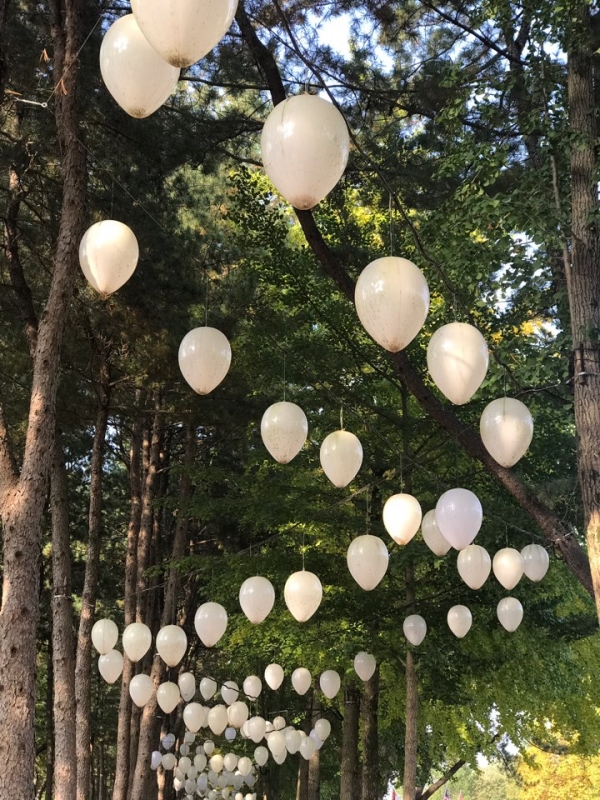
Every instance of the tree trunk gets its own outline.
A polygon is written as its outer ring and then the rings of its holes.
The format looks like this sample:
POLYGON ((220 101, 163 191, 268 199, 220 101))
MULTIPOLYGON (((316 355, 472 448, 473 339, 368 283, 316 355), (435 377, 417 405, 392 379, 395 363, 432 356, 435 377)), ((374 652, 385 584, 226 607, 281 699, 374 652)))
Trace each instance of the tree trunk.
POLYGON ((71 557, 69 527, 69 505, 67 475, 60 437, 58 431, 51 474, 52 556, 52 637, 54 688, 53 717, 54 721, 54 800, 76 800, 76 767, 75 662, 71 585, 71 557))
POLYGON ((45 800, 53 800, 54 764, 54 732, 53 709, 53 688, 54 684, 52 647, 50 643, 47 658, 47 675, 46 698, 46 769, 45 788, 44 792, 45 796, 45 800))
POLYGON ((60 8, 55 7, 52 28, 56 75, 61 76, 64 90, 55 94, 55 117, 61 153, 63 195, 58 234, 54 254, 54 269, 47 303, 40 322, 33 361, 29 414, 21 467, 18 474, 4 415, 0 410, 0 513, 3 531, 3 586, 0 617, 0 707, 3 711, 3 735, 0 739, 0 800, 10 800, 18 793, 20 800, 34 800, 35 736, 34 732, 37 631, 39 616, 39 566, 42 516, 46 499, 55 427, 55 403, 59 372, 60 350, 78 263, 78 248, 84 221, 86 175, 84 150, 77 140, 79 133, 77 109, 77 54, 81 41, 81 19, 83 0, 64 0, 60 8))
POLYGON ((360 696, 358 691, 353 685, 348 685, 345 690, 344 699, 344 717, 342 729, 341 771, 340 800, 355 800, 361 796, 360 762, 358 749, 359 731, 360 696))
POLYGON ((378 714, 379 692, 379 669, 378 665, 373 675, 365 684, 362 706, 363 738, 362 800, 379 800, 379 762, 378 739, 378 714))
MULTIPOLYGON (((416 792, 417 758, 418 754, 418 682, 415 658, 410 645, 407 646, 405 674, 406 680, 406 706, 403 787, 403 800, 414 800, 416 792)), ((406 593, 407 607, 414 603, 415 599, 414 578, 414 571, 411 563, 406 570, 406 593)))

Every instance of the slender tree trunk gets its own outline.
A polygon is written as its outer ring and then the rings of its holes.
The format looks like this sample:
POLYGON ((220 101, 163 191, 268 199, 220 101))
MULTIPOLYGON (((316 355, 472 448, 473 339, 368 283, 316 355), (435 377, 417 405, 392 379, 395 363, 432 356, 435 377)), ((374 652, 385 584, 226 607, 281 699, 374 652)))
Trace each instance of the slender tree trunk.
MULTIPOLYGON (((320 762, 321 750, 315 750, 315 752, 308 761, 307 792, 307 800, 320 800, 320 762)), ((314 721, 320 716, 321 708, 320 702, 315 697, 313 692, 313 699, 311 705, 310 726, 311 730, 314 726, 314 721)))
MULTIPOLYGON (((301 756, 299 756, 299 761, 297 782, 296 791, 296 800, 308 800, 309 766, 309 762, 301 756)), ((312 720, 314 696, 314 690, 312 687, 305 697, 307 703, 305 709, 305 713, 302 728, 307 736, 312 728, 312 720)))
POLYGON ((90 490, 88 524, 88 542, 81 612, 78 631, 75 676, 76 704, 77 800, 88 800, 89 794, 91 763, 90 759, 91 725, 91 685, 90 681, 92 657, 91 630, 95 620, 95 607, 97 595, 98 574, 101 548, 103 467, 110 391, 110 376, 107 362, 103 360, 101 367, 100 394, 96 420, 91 462, 90 490))
POLYGON ((341 772, 340 800, 355 800, 361 796, 360 762, 358 749, 359 735, 360 696, 356 687, 349 685, 345 688, 344 701, 344 717, 342 729, 341 772))
MULTIPOLYGON (((416 669, 415 657, 409 644, 407 648, 405 673, 406 681, 405 748, 403 784, 403 800, 414 800, 416 792, 417 758, 418 754, 418 681, 416 669)), ((408 565, 406 572, 406 587, 407 607, 415 602, 414 578, 414 571, 412 565, 408 565)))
POLYGON ((48 650, 47 663, 46 709, 46 765, 45 796, 46 800, 53 800, 54 764, 54 728, 53 705, 53 689, 54 685, 52 648, 51 643, 48 650))
POLYGON ((69 527, 69 506, 67 473, 58 431, 51 474, 52 553, 52 638, 54 685, 53 717, 54 721, 54 800, 76 800, 76 766, 75 663, 71 584, 71 557, 69 527))
POLYGON ((378 738, 378 714, 379 692, 379 665, 372 676, 366 683, 362 703, 363 739, 362 800, 379 800, 379 761, 378 738))

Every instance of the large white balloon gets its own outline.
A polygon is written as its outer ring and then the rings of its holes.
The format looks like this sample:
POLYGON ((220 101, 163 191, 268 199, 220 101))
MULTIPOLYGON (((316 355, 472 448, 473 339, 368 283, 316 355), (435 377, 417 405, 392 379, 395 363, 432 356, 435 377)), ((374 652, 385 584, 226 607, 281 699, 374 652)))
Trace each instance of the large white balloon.
POLYGON ((188 730, 195 733, 202 727, 206 725, 207 719, 208 711, 205 707, 198 703, 188 703, 183 710, 183 720, 188 730))
POLYGON ((549 565, 549 557, 548 553, 542 546, 535 544, 530 544, 523 548, 521 552, 524 564, 524 573, 531 581, 536 582, 541 581, 548 571, 549 565))
POLYGON ((327 670, 321 674, 319 680, 321 689, 324 695, 329 699, 333 699, 339 691, 341 686, 341 679, 339 674, 333 670, 327 670))
POLYGON ((497 552, 494 556, 492 565, 495 576, 501 585, 507 590, 511 590, 519 583, 524 571, 524 564, 522 556, 520 552, 513 548, 503 548, 497 552))
POLYGON ((350 573, 357 583, 366 591, 370 591, 378 585, 386 573, 389 560, 389 553, 383 541, 377 537, 369 534, 365 534, 354 539, 347 550, 347 562, 350 573))
POLYGON ((480 530, 483 518, 483 512, 481 504, 477 496, 469 490, 461 488, 455 488, 444 493, 437 502, 435 513, 436 525, 443 536, 456 550, 461 550, 471 544, 480 530))
POLYGON ((472 615, 469 609, 463 605, 455 605, 448 611, 447 618, 447 622, 450 629, 457 638, 463 638, 469 631, 472 625, 472 615))
POLYGON ((331 724, 327 719, 321 718, 315 722, 315 731, 317 735, 321 741, 325 741, 329 736, 331 732, 331 724))
POLYGON ((429 341, 427 353, 427 364, 431 377, 442 393, 454 404, 461 405, 469 401, 484 380, 489 365, 489 351, 484 338, 475 327, 466 323, 454 322, 437 329, 429 341))
POLYGON ((220 735, 226 729, 228 722, 227 706, 219 704, 209 709, 207 720, 211 731, 216 735, 220 735))
POLYGON ((362 465, 363 451, 360 441, 354 434, 344 430, 338 430, 328 435, 321 444, 320 453, 320 461, 324 472, 331 482, 338 488, 342 488, 348 485, 354 478, 362 465))
POLYGON ((128 281, 137 266, 139 255, 139 248, 137 240, 133 232, 127 225, 115 220, 105 220, 92 225, 84 235, 79 246, 79 259, 81 268, 87 280, 94 289, 104 297, 108 297, 128 281))
POLYGON ((157 690, 157 703, 164 713, 170 714, 178 704, 180 700, 180 691, 178 685, 172 682, 165 682, 160 684, 157 690))
POLYGON ((114 649, 103 655, 100 655, 98 662, 98 668, 102 677, 107 683, 112 684, 120 677, 123 667, 123 655, 118 651, 114 649))
POLYGON ((100 50, 100 68, 103 80, 114 99, 128 114, 136 118, 143 118, 149 116, 159 108, 175 90, 179 79, 180 70, 166 62, 149 43, 141 31, 133 15, 129 14, 119 18, 113 23, 104 36, 100 50))
POLYGON ((274 731, 268 735, 267 740, 268 747, 273 755, 280 755, 286 748, 285 735, 280 731, 274 731))
POLYGON ((267 666, 264 673, 265 681, 272 690, 277 690, 282 684, 284 677, 284 669, 278 664, 274 663, 267 666))
POLYGON ((369 264, 362 272, 357 280, 355 292, 355 303, 358 316, 363 326, 376 342, 389 351, 397 352, 408 346, 422 328, 428 313, 430 297, 428 284, 421 270, 412 262, 404 258, 390 256, 377 259, 369 264))
POLYGON ((140 708, 144 706, 150 699, 154 690, 154 684, 150 676, 143 674, 137 674, 131 680, 129 686, 129 693, 134 703, 140 708))
POLYGON ((181 660, 185 654, 187 647, 187 636, 181 627, 174 625, 168 625, 159 630, 156 639, 156 649, 163 660, 169 667, 175 667, 181 660))
POLYGON ((310 619, 319 607, 323 594, 321 582, 315 574, 306 570, 302 570, 289 576, 284 587, 284 600, 290 612, 298 622, 305 622, 310 619))
POLYGON ((254 751, 254 758, 258 766, 263 766, 267 763, 269 754, 267 749, 263 746, 258 746, 254 751))
POLYGON ((507 397, 503 397, 493 401, 486 406, 480 418, 480 432, 483 443, 486 449, 498 463, 507 468, 512 466, 518 462, 529 448, 533 435, 533 419, 527 407, 519 400, 507 397))
POLYGON ((308 422, 303 410, 298 405, 285 401, 272 404, 264 413, 261 423, 261 437, 268 451, 276 461, 282 464, 289 463, 300 451, 304 445, 308 432, 308 422))
POLYGON ((412 645, 419 646, 424 639, 427 632, 427 627, 426 622, 422 616, 418 615, 411 615, 403 621, 403 631, 406 638, 412 645))
POLYGON ((202 58, 214 48, 226 34, 234 18, 237 6, 237 0, 178 0, 174 2, 164 2, 164 0, 132 0, 131 7, 139 26, 147 40, 164 60, 176 67, 181 68, 190 66, 202 58))
POLYGON ((194 391, 201 395, 206 395, 216 388, 226 376, 231 363, 231 347, 226 336, 216 328, 206 326, 196 328, 187 333, 181 342, 178 353, 179 366, 184 378, 194 391))
POLYGON ((220 691, 223 699, 225 703, 229 706, 237 701, 239 696, 239 688, 238 684, 234 681, 226 681, 221 687, 220 691))
POLYGON ((197 610, 195 616, 194 623, 197 634, 203 644, 207 647, 212 647, 221 639, 227 627, 227 612, 223 606, 214 602, 208 602, 201 605, 197 610))
POLYGON ((275 593, 273 585, 267 578, 260 576, 254 576, 245 580, 241 586, 239 592, 239 601, 243 612, 250 621, 254 624, 258 624, 264 621, 272 609, 275 601, 275 593))
POLYGON ((311 685, 312 677, 308 669, 301 667, 294 670, 291 677, 292 685, 295 691, 300 695, 305 695, 311 685))
POLYGON ((422 518, 422 508, 416 498, 409 494, 401 493, 391 496, 386 502, 383 509, 383 523, 388 533, 397 544, 406 545, 416 534, 421 524, 422 518))
POLYGON ((368 653, 361 651, 354 657, 354 668, 356 673, 362 681, 367 682, 373 675, 376 668, 376 660, 374 656, 368 653))
POLYGON ((200 687, 200 691, 202 696, 205 701, 207 701, 213 698, 217 691, 218 686, 216 682, 212 679, 208 677, 201 678, 200 687))
POLYGON ((476 590, 482 587, 489 576, 491 569, 491 559, 486 549, 478 545, 470 545, 459 552, 457 559, 457 568, 461 578, 470 588, 476 590))
POLYGON ((436 522, 435 509, 432 509, 424 515, 421 528, 423 539, 431 551, 436 555, 441 557, 447 554, 452 545, 444 538, 439 529, 436 522))
POLYGON ((119 633, 117 626, 111 619, 100 619, 94 625, 91 632, 92 643, 97 651, 100 655, 106 655, 113 649, 117 642, 119 633))
POLYGON ((316 95, 302 94, 288 99, 278 104, 269 115, 264 125, 261 138, 262 161, 266 172, 276 188, 293 207, 304 210, 313 208, 335 187, 344 172, 349 154, 349 135, 345 120, 333 104, 316 95))
POLYGON ((254 700, 259 697, 262 690, 262 682, 258 676, 252 675, 245 678, 243 685, 243 690, 245 694, 249 699, 254 700))
POLYGON ((180 689, 181 695, 185 702, 189 702, 193 699, 196 689, 196 681, 194 675, 190 672, 183 672, 178 677, 178 684, 180 689))
POLYGON ((508 632, 515 632, 521 623, 523 616, 523 608, 520 602, 515 597, 508 597, 503 599, 498 603, 497 610, 497 615, 499 620, 503 626, 508 632))

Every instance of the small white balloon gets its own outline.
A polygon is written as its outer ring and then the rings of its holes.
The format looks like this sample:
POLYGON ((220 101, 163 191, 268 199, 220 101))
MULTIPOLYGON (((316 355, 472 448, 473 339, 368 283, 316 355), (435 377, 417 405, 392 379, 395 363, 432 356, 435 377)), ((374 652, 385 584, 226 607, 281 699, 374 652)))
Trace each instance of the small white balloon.
POLYGON ((211 740, 206 740, 203 746, 204 752, 207 756, 211 756, 215 749, 215 745, 213 741, 211 740))
POLYGON ((313 739, 308 736, 303 739, 300 745, 299 751, 301 755, 304 759, 309 760, 314 754, 316 750, 316 745, 313 739))
POLYGON ((151 769, 154 770, 158 769, 162 762, 162 754, 158 751, 153 751, 151 757, 151 769))
POLYGON ((531 544, 524 547, 521 552, 524 564, 524 573, 532 582, 540 582, 545 576, 549 567, 549 557, 548 553, 542 546, 535 544, 531 544))
POLYGON ((207 395, 218 386, 228 373, 231 362, 231 347, 227 338, 222 332, 212 327, 207 326, 196 328, 186 334, 179 347, 178 357, 180 369, 184 378, 194 391, 201 395, 207 395))
POLYGON ((478 545, 470 545, 459 552, 457 559, 457 568, 460 576, 465 583, 472 589, 477 590, 481 588, 489 576, 491 569, 491 559, 486 549, 478 545))
POLYGON ((194 765, 199 772, 202 772, 205 768, 207 764, 207 759, 205 754, 203 752, 197 753, 194 759, 194 765))
POLYGON ((267 666, 264 673, 265 681, 270 688, 275 691, 281 686, 284 678, 284 669, 278 664, 274 663, 267 666))
POLYGON ((497 610, 497 615, 499 620, 503 626, 508 632, 515 632, 521 623, 523 616, 523 606, 515 597, 508 597, 503 599, 498 603, 497 610))
POLYGON ((194 733, 187 730, 184 734, 184 741, 185 741, 187 745, 191 745, 195 742, 195 737, 194 733))
POLYGON ((195 628, 198 636, 202 642, 206 647, 213 647, 222 637, 227 627, 227 612, 223 606, 214 602, 208 602, 201 605, 196 612, 194 622, 195 628))
POLYGON ((220 692, 223 699, 225 703, 229 706, 236 702, 239 696, 239 688, 237 683, 233 681, 226 681, 221 687, 220 692))
POLYGON ((166 754, 162 756, 162 766, 164 769, 169 771, 174 769, 175 765, 176 767, 177 760, 174 754, 170 753, 166 753, 166 754))
POLYGON ((314 573, 304 570, 291 574, 284 587, 284 600, 290 612, 298 622, 305 622, 312 617, 320 605, 323 592, 320 580, 314 573))
POLYGON ((469 631, 472 625, 472 615, 469 609, 463 605, 455 605, 448 611, 447 618, 447 622, 450 629, 457 638, 463 638, 469 631))
POLYGON ((524 563, 521 553, 515 549, 506 547, 498 551, 494 556, 492 565, 495 577, 504 588, 510 591, 518 584, 523 575, 524 569, 524 563))
POLYGON ((249 775, 251 771, 252 767, 252 763, 249 757, 244 756, 239 759, 238 764, 238 769, 241 775, 245 777, 249 775))
POLYGON ((208 713, 207 721, 211 731, 216 735, 221 735, 227 726, 228 722, 227 707, 224 705, 219 704, 211 708, 208 713))
POLYGON ((534 426, 532 417, 527 407, 520 401, 514 398, 504 397, 493 401, 486 406, 480 418, 480 432, 483 443, 486 449, 498 463, 507 468, 511 467, 521 459, 528 449, 532 439, 534 426))
POLYGON ((248 719, 249 715, 248 707, 245 702, 238 700, 231 704, 231 705, 228 709, 228 718, 229 724, 235 728, 240 728, 245 724, 248 719))
POLYGON ((117 642, 119 633, 117 626, 111 619, 100 619, 94 625, 91 632, 92 643, 99 654, 104 655, 108 654, 115 646, 117 642))
POLYGON ((254 754, 254 758, 258 766, 263 766, 267 763, 269 755, 267 748, 260 746, 255 749, 254 754))
POLYGON ((281 716, 276 716, 273 721, 273 726, 274 730, 279 731, 285 729, 286 725, 285 717, 281 716))
POLYGON ((406 638, 413 646, 419 646, 424 639, 427 632, 427 624, 423 617, 419 615, 411 615, 405 619, 403 625, 403 631, 406 638))
POLYGON ((202 696, 205 701, 211 700, 217 692, 218 685, 214 680, 208 677, 201 678, 200 687, 200 692, 202 696))
POLYGON ((299 749, 301 741, 301 736, 299 732, 293 729, 285 731, 285 738, 286 748, 289 754, 293 754, 297 753, 299 749))
POLYGON ((386 501, 383 511, 383 522, 387 532, 398 545, 406 545, 416 534, 421 524, 422 518, 422 511, 419 502, 410 494, 402 493, 393 495, 386 501))
POLYGON ((131 680, 129 686, 129 693, 135 705, 141 708, 149 701, 154 691, 154 684, 150 676, 144 674, 140 674, 134 676, 131 680))
POLYGON ((190 672, 183 672, 178 677, 178 683, 181 693, 181 695, 185 702, 188 702, 192 700, 195 694, 196 688, 196 683, 194 675, 190 672))
POLYGON ((347 550, 347 562, 349 570, 352 576, 362 589, 366 591, 371 591, 380 583, 388 568, 389 556, 387 548, 381 539, 368 533, 354 539, 347 550))
POLYGON ((353 433, 343 430, 338 430, 328 435, 321 444, 320 453, 320 461, 324 473, 337 488, 344 488, 353 480, 360 469, 363 459, 363 449, 359 440, 353 433))
POLYGON ((245 580, 240 588, 239 595, 239 601, 243 612, 250 621, 254 624, 260 624, 268 615, 272 609, 275 601, 275 593, 273 585, 267 578, 260 576, 255 576, 245 580))
POLYGON ((341 686, 341 679, 339 674, 333 670, 327 670, 321 674, 319 681, 320 683, 320 687, 324 695, 329 699, 333 699, 339 691, 341 686))
POLYGON ((261 436, 267 450, 276 461, 282 464, 287 464, 298 454, 304 445, 308 434, 308 422, 304 411, 294 403, 283 401, 271 405, 264 413, 261 423, 261 436))
POLYGON ((289 751, 287 749, 282 752, 282 753, 277 755, 273 755, 273 760, 274 760, 276 764, 280 765, 284 763, 286 759, 287 755, 289 751))
POLYGON ((293 671, 291 678, 293 689, 300 695, 304 695, 310 687, 312 679, 311 674, 307 668, 300 667, 293 671))
POLYGON ((437 526, 435 509, 429 511, 424 515, 421 527, 422 534, 424 542, 434 554, 440 557, 445 556, 452 546, 444 537, 437 526))
POLYGON ((180 691, 178 685, 172 682, 165 682, 160 684, 157 690, 157 703, 164 713, 168 714, 172 712, 178 704, 180 700, 180 691))
POLYGON ((112 684, 120 677, 123 667, 123 655, 118 651, 113 649, 104 655, 101 655, 98 660, 98 668, 101 675, 107 683, 112 684))
MULTIPOLYGON (((136 268, 139 257, 139 246, 134 233, 127 225, 115 220, 104 220, 91 226, 84 235, 79 246, 79 260, 81 268, 88 283, 104 298, 112 294, 129 280, 136 268)), ((137 626, 143 623, 132 623, 137 626)))
POLYGON ((355 672, 362 681, 367 682, 374 675, 376 668, 376 660, 374 656, 368 653, 360 651, 355 657, 354 664, 355 672))
POLYGON ((237 754, 231 753, 227 753, 223 759, 223 763, 225 770, 229 772, 233 772, 237 766, 238 758, 237 754))
POLYGON ((255 675, 251 675, 246 677, 243 684, 243 690, 245 694, 249 699, 254 700, 260 696, 262 689, 262 682, 259 677, 255 675))
POLYGON ((209 763, 212 770, 217 774, 221 772, 223 768, 224 764, 224 757, 220 754, 216 754, 211 757, 209 763))
POLYGON ((439 499, 436 505, 435 516, 437 527, 446 540, 457 550, 461 550, 471 544, 480 530, 483 518, 483 512, 481 504, 477 496, 469 490, 462 488, 454 488, 444 493, 439 499))
POLYGON ((183 713, 183 721, 190 732, 195 733, 207 723, 208 709, 198 703, 190 703, 185 706, 183 713))
POLYGON ((320 718, 315 723, 315 733, 323 743, 328 738, 331 732, 331 725, 328 719, 320 718))
POLYGON ((466 323, 454 322, 437 329, 429 341, 427 353, 427 364, 431 377, 442 393, 454 404, 461 405, 469 401, 484 380, 489 365, 489 352, 484 337, 475 327, 466 323))
POLYGON ((258 743, 264 738, 266 729, 266 721, 261 716, 257 716, 249 718, 247 725, 247 729, 250 737, 254 743, 258 743))
MULTIPOLYGON (((183 757, 179 758, 178 768, 185 776, 192 765, 191 759, 189 759, 186 755, 182 754, 183 757)), ((181 748, 180 751, 181 753, 181 748)))
POLYGON ((168 625, 159 630, 156 639, 156 649, 163 660, 168 666, 173 667, 177 666, 185 654, 187 647, 187 637, 183 629, 176 625, 168 625))
POLYGON ((225 730, 225 734, 224 734, 227 741, 229 742, 233 741, 236 737, 237 733, 234 727, 227 727, 225 730))
POLYGON ((165 750, 169 750, 174 745, 176 740, 174 734, 168 732, 161 740, 162 745, 165 750))
POLYGON ((285 736, 281 731, 273 731, 267 738, 267 742, 270 752, 274 755, 280 755, 286 749, 285 736))

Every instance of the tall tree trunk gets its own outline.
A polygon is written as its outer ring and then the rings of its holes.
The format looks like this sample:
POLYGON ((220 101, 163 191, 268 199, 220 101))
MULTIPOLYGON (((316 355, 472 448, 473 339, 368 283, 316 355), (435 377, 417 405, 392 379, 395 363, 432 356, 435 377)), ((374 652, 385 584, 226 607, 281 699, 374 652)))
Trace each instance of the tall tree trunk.
POLYGON ((54 688, 53 715, 54 723, 54 755, 53 794, 54 800, 76 800, 76 766, 75 663, 75 656, 71 586, 71 557, 69 527, 69 505, 67 475, 60 435, 57 431, 51 475, 52 555, 52 637, 54 688))
MULTIPOLYGON (((321 752, 319 748, 308 761, 307 792, 307 800, 320 800, 320 758, 321 752)), ((316 699, 313 692, 310 719, 310 728, 314 728, 314 722, 320 715, 321 709, 321 705, 318 699, 316 699)))
POLYGON ((47 658, 46 711, 46 767, 45 792, 45 800, 53 800, 54 752, 54 727, 53 704, 53 690, 54 684, 52 647, 50 642, 47 658))
POLYGON ((0 707, 3 711, 3 735, 0 739, 0 800, 9 800, 17 794, 21 800, 33 800, 35 753, 34 735, 37 634, 39 615, 39 567, 42 517, 46 498, 55 429, 55 408, 61 345, 78 264, 78 247, 84 224, 86 172, 84 151, 77 139, 79 132, 77 108, 77 54, 81 41, 83 0, 63 0, 62 6, 55 5, 52 26, 56 75, 61 76, 64 90, 55 94, 55 117, 61 153, 63 192, 60 220, 53 261, 54 267, 47 304, 41 317, 33 360, 29 413, 21 466, 18 473, 4 415, 0 409, 0 511, 3 533, 3 585, 0 615, 0 707))
POLYGON ((360 695, 355 686, 349 684, 344 691, 344 717, 342 729, 341 770, 340 800, 355 800, 361 796, 360 762, 358 749, 359 735, 360 695))
POLYGON ((378 738, 378 714, 379 692, 379 665, 378 665, 372 677, 366 682, 362 702, 363 742, 362 796, 362 800, 379 800, 379 761, 378 738))
POLYGON ((82 603, 77 640, 76 665, 75 671, 77 778, 77 800, 88 800, 89 796, 91 761, 90 753, 91 733, 91 686, 90 679, 92 656, 91 631, 95 620, 95 607, 97 596, 98 574, 101 548, 103 467, 110 392, 110 374, 106 357, 101 362, 99 395, 90 471, 91 472, 88 523, 88 541, 82 603))
POLYGON ((568 95, 570 126, 572 131, 571 172, 571 192, 572 270, 567 276, 571 321, 572 341, 575 358, 574 383, 574 403, 578 445, 578 473, 584 513, 584 521, 598 616, 600 617, 600 233, 598 221, 598 211, 593 59, 590 7, 587 3, 580 3, 573 13, 574 27, 568 61, 568 95))
MULTIPOLYGON (((296 795, 296 800, 308 800, 309 764, 309 762, 301 756, 299 756, 298 774, 297 778, 296 795)), ((307 703, 305 707, 304 719, 302 724, 302 728, 307 736, 312 728, 312 720, 314 696, 314 688, 311 688, 305 697, 307 703)))
MULTIPOLYGON (((409 644, 407 648, 405 673, 406 681, 405 743, 403 786, 403 800, 414 800, 416 792, 417 758, 418 752, 418 681, 416 669, 415 657, 409 644)), ((408 565, 406 572, 406 589, 407 607, 415 602, 414 578, 414 571, 412 565, 408 565)))

